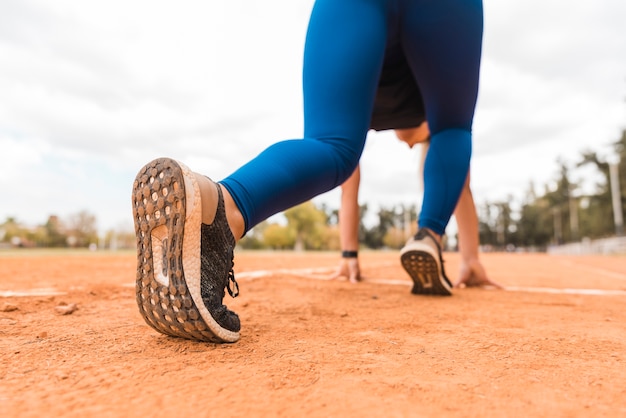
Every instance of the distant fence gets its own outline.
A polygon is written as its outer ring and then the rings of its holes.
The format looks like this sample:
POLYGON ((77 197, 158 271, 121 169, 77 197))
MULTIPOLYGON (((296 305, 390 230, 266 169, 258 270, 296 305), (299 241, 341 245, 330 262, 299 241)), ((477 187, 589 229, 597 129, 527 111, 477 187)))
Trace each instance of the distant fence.
POLYGON ((563 255, 574 255, 597 254, 626 254, 626 236, 624 237, 617 237, 593 240, 589 239, 584 239, 580 242, 567 244, 558 246, 552 246, 547 249, 548 254, 563 255))

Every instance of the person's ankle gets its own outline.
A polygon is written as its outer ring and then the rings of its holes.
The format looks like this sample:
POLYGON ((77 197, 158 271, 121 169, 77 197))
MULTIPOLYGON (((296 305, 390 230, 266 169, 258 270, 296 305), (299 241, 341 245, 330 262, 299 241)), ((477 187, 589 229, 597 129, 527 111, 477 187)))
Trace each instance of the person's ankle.
POLYGON ((430 234, 435 240, 439 246, 441 246, 442 236, 438 234, 429 228, 424 227, 423 229, 427 230, 430 234))
MULTIPOLYGON (((199 186, 202 203, 202 223, 209 225, 213 223, 217 211, 218 191, 213 182, 206 177, 198 173, 194 173, 199 186), (207 202, 214 202, 208 205, 207 202)), ((224 201, 226 216, 231 231, 237 242, 243 234, 244 228, 243 216, 241 214, 228 191, 222 186, 218 184, 222 191, 224 201)))
POLYGON ((201 219, 202 223, 208 225, 212 224, 216 216, 218 200, 218 192, 210 179, 200 174, 193 172, 199 188, 202 205, 202 215, 201 219))
POLYGON ((232 233, 237 243, 243 235, 245 228, 245 224, 243 216, 238 208, 229 192, 225 187, 220 184, 217 185, 221 188, 223 194, 226 214, 227 220, 232 233))

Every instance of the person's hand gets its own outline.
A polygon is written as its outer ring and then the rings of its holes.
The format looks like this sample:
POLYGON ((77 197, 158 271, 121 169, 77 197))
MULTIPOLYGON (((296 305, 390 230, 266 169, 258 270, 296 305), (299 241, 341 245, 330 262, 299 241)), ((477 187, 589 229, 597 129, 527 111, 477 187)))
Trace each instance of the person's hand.
POLYGON ((347 278, 351 283, 357 283, 362 280, 358 258, 342 258, 336 272, 331 277, 331 279, 347 278))
POLYGON ((472 287, 503 289, 503 287, 497 283, 489 279, 483 266, 477 258, 473 260, 462 260, 459 279, 454 286, 455 288, 472 287))

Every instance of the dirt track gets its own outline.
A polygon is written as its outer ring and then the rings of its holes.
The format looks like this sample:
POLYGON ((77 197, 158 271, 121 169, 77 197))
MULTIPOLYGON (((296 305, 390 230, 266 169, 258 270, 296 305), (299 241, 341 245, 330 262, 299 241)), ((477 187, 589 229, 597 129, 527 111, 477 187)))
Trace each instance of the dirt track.
MULTIPOLYGON (((235 269, 241 290, 240 298, 225 300, 242 318, 242 341, 231 345, 215 345, 170 338, 154 332, 139 316, 134 297, 134 254, 104 254, 27 253, 15 255, 0 254, 0 409, 2 417, 75 416, 79 417, 156 416, 160 417, 205 416, 320 416, 398 417, 405 416, 452 416, 456 417, 523 416, 569 417, 626 416, 626 257, 562 257, 542 255, 484 254, 484 262, 492 278, 510 289, 504 292, 461 288, 451 298, 421 297, 409 294, 409 280, 399 265, 396 253, 363 253, 363 272, 367 280, 359 285, 313 279, 338 262, 338 254, 236 253, 235 269), (57 311, 74 304, 78 308, 65 316, 57 311)), ((456 254, 446 254, 447 269, 454 279, 458 267, 456 254)))

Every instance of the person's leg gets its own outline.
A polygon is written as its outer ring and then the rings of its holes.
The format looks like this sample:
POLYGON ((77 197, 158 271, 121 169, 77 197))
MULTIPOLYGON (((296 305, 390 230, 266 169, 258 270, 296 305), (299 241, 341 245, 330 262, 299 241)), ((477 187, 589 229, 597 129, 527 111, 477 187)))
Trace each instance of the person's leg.
POLYGON ((220 182, 227 190, 243 217, 245 224, 245 232, 268 217, 338 186, 351 175, 357 165, 364 145, 387 37, 386 0, 318 0, 313 9, 306 40, 303 78, 304 100, 304 139, 283 141, 271 146, 254 159, 220 182))
POLYGON ((225 290, 236 297, 238 290, 233 271, 233 254, 236 241, 244 232, 271 215, 307 200, 342 183, 354 171, 363 148, 386 41, 386 0, 318 0, 312 13, 305 52, 304 71, 305 139, 285 141, 274 145, 223 181, 221 186, 193 172, 183 164, 167 158, 151 161, 139 171, 133 187, 133 211, 138 250, 136 293, 140 312, 148 324, 163 333, 186 338, 220 342, 233 342, 239 339, 240 324, 238 316, 223 304, 225 290), (233 217, 240 217, 241 228, 233 228, 233 217))
POLYGON ((424 166, 424 198, 418 226, 430 229, 439 235, 443 234, 455 207, 469 169, 472 141, 471 130, 477 96, 482 42, 483 13, 481 0, 443 0, 430 2, 410 0, 405 2, 403 42, 407 58, 422 92, 431 136, 430 148, 424 166))
POLYGON ((477 96, 482 42, 483 17, 481 0, 439 0, 435 2, 423 0, 403 0, 403 30, 401 37, 407 58, 423 96, 431 138, 429 149, 424 165, 424 196, 418 224, 419 228, 415 237, 409 240, 401 252, 401 261, 414 283, 412 292, 418 294, 451 295, 452 286, 444 271, 440 241, 459 198, 469 169, 472 141, 471 130, 477 96))

